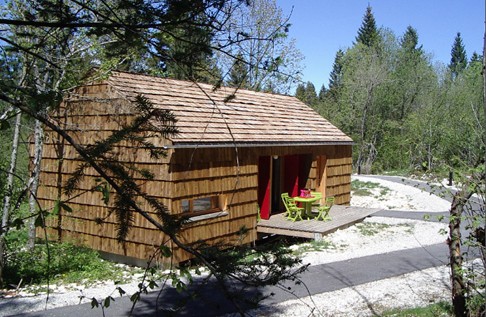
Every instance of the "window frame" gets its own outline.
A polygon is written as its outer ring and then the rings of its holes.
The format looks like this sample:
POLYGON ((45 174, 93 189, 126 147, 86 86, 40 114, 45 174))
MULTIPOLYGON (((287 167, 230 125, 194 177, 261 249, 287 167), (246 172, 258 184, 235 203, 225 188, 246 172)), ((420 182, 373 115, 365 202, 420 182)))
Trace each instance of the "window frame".
POLYGON ((223 210, 222 206, 221 197, 216 195, 210 196, 200 197, 189 199, 185 199, 181 200, 181 214, 185 216, 192 217, 209 214, 213 213, 222 212, 223 210), (194 211, 195 202, 198 200, 206 200, 209 198, 210 200, 210 208, 207 209, 194 211), (188 210, 184 210, 184 202, 188 201, 188 210))

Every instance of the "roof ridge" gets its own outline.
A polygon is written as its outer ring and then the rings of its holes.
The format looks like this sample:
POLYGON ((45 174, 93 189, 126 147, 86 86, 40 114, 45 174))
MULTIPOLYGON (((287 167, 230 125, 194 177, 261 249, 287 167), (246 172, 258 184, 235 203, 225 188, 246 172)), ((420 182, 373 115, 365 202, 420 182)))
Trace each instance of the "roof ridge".
POLYGON ((297 97, 287 94, 272 92, 257 91, 251 89, 239 88, 232 87, 230 86, 222 85, 218 87, 212 84, 195 81, 190 80, 178 79, 168 77, 164 77, 142 73, 128 71, 112 70, 110 72, 109 79, 115 74, 123 75, 123 74, 140 77, 145 77, 154 79, 159 80, 163 80, 172 82, 177 83, 181 83, 192 84, 200 86, 204 86, 212 91, 225 90, 234 90, 235 93, 241 92, 245 92, 255 94, 270 95, 294 98, 297 97))

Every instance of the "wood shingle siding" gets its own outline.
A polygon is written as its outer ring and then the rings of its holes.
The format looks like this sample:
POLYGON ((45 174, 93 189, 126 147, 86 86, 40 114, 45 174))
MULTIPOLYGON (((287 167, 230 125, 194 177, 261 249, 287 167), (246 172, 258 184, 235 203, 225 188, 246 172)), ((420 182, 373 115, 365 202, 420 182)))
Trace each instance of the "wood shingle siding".
MULTIPOLYGON (((144 150, 127 141, 118 143, 112 152, 113 158, 152 173, 154 179, 146 180, 134 173, 133 178, 145 192, 165 204, 172 215, 181 215, 184 201, 216 197, 222 212, 194 217, 195 221, 187 223, 180 234, 181 239, 190 244, 203 240, 208 243, 251 243, 257 239, 257 225, 261 172, 273 166, 260 166, 260 157, 277 158, 283 162, 292 156, 301 156, 308 166, 300 167, 299 184, 336 198, 336 204, 349 204, 350 196, 352 140, 342 132, 296 98, 287 96, 224 88, 215 90, 210 85, 115 72, 107 80, 78 87, 66 96, 60 110, 50 115, 82 145, 87 145, 106 138, 133 119, 133 100, 139 95, 146 97, 158 108, 171 110, 176 117, 179 134, 171 138, 150 138, 156 145, 167 149, 167 157, 154 159, 144 150), (236 235, 244 227, 249 232, 243 237, 236 235), (236 97, 225 103, 225 98, 234 93, 236 97)), ((62 200, 72 208, 72 214, 65 211, 48 219, 48 233, 52 237, 84 244, 104 252, 124 256, 128 259, 140 259, 142 264, 161 243, 167 243, 167 237, 140 215, 135 215, 133 225, 125 242, 119 244, 116 239, 116 216, 110 213, 112 205, 105 206, 100 192, 91 190, 98 175, 92 168, 87 168, 86 175, 71 198, 62 193, 62 200), (103 218, 103 224, 97 224, 95 218, 103 218)), ((39 200, 49 207, 53 207, 57 199, 59 182, 66 182, 82 162, 75 150, 51 131, 46 131, 42 165, 41 184, 38 194, 39 200)), ((191 256, 174 248, 175 261, 185 261, 191 256)), ((142 209, 157 218, 147 203, 139 199, 142 209)), ((273 201, 272 213, 280 213, 279 201, 273 201)), ((284 190, 283 184, 273 185, 275 191, 284 190)), ((283 168, 281 173, 282 183, 287 172, 283 168)))

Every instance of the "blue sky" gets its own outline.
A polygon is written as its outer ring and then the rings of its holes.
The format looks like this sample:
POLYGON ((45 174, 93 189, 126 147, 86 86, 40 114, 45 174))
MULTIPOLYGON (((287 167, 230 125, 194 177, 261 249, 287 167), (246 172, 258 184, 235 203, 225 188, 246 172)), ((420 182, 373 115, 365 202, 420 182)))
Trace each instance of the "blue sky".
POLYGON ((482 55, 485 13, 484 0, 453 1, 449 0, 370 0, 363 1, 357 0, 276 0, 278 6, 282 9, 285 16, 292 14, 290 20, 290 36, 296 39, 298 48, 305 57, 303 62, 305 66, 303 80, 312 82, 318 92, 323 83, 327 86, 329 77, 336 51, 341 48, 346 49, 352 45, 362 21, 368 4, 372 7, 377 26, 389 28, 398 36, 402 36, 409 24, 417 30, 419 37, 419 42, 427 53, 432 53, 434 61, 448 64, 450 60, 450 52, 456 33, 460 32, 469 59, 474 51, 482 55))

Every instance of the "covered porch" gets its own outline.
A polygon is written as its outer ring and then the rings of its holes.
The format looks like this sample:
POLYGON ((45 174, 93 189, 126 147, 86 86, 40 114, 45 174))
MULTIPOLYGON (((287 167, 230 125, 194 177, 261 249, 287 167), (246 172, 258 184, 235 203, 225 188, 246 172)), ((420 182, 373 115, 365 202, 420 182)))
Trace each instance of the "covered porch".
POLYGON ((331 233, 339 229, 343 229, 361 221, 365 218, 379 210, 379 209, 356 207, 350 206, 334 205, 331 209, 329 214, 331 218, 331 221, 306 220, 293 222, 286 219, 283 213, 273 214, 267 219, 261 219, 257 225, 257 234, 273 234, 321 240, 324 235, 331 233))

